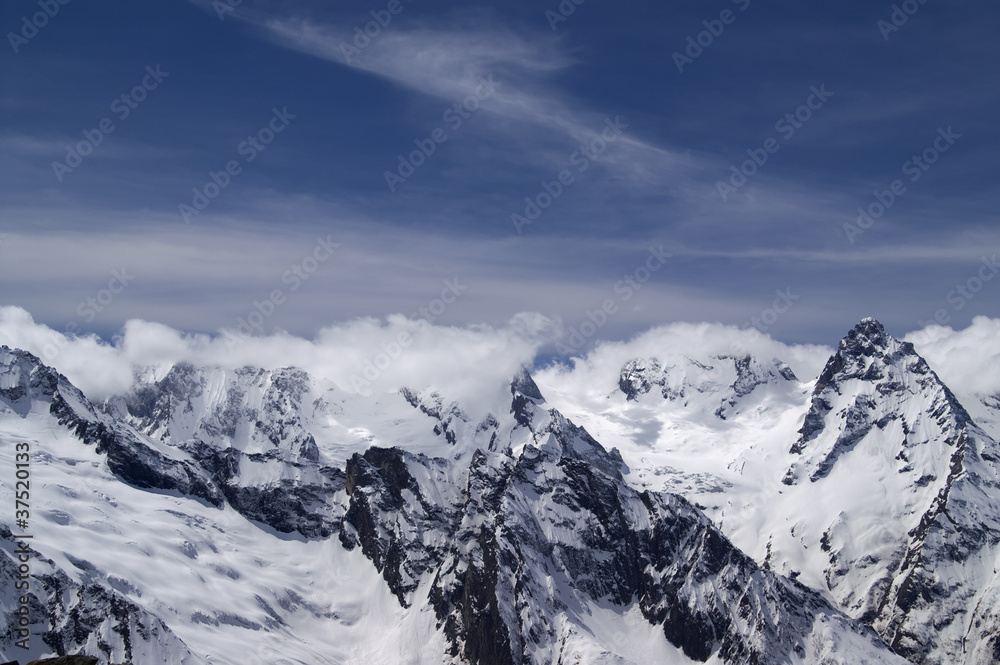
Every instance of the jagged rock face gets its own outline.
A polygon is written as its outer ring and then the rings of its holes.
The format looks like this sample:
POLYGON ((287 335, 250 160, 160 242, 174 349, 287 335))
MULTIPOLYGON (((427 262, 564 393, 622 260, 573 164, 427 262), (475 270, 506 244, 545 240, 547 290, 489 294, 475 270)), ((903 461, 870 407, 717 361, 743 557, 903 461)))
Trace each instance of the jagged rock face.
POLYGON ((54 411, 66 412, 81 411, 81 420, 96 419, 96 413, 84 395, 63 376, 51 368, 42 364, 38 358, 29 353, 0 345, 0 398, 4 399, 13 411, 23 418, 35 402, 51 403, 54 411))
MULTIPOLYGON (((274 418, 267 423, 256 420, 257 431, 268 438, 267 453, 250 453, 231 447, 209 445, 197 438, 178 441, 170 435, 172 421, 194 422, 176 415, 193 412, 193 404, 209 384, 204 373, 184 364, 173 368, 161 382, 141 386, 124 398, 112 400, 101 410, 93 406, 77 388, 28 353, 0 351, 1 395, 17 406, 31 400, 49 404, 49 412, 83 441, 105 455, 110 469, 125 482, 136 487, 177 492, 199 498, 218 508, 227 502, 249 518, 263 522, 281 532, 326 537, 336 532, 337 509, 329 501, 344 485, 342 470, 319 464, 318 450, 312 435, 302 429, 300 422, 307 375, 299 370, 278 370, 263 395, 261 412, 274 418)), ((235 397, 246 394, 237 388, 194 429, 218 436, 236 431, 228 413, 247 410, 235 397)), ((241 370, 236 373, 238 378, 260 380, 264 370, 241 370)))
POLYGON ((405 605, 416 601, 420 578, 434 577, 427 595, 451 645, 452 655, 475 665, 503 665, 566 662, 574 635, 586 630, 586 615, 599 603, 638 608, 645 620, 660 627, 668 641, 691 660, 704 661, 715 655, 724 663, 769 663, 780 653, 816 662, 816 644, 809 639, 815 624, 837 625, 869 645, 870 662, 898 662, 871 634, 853 626, 815 594, 764 571, 734 547, 694 508, 677 496, 635 492, 622 482, 620 459, 607 453, 588 435, 545 406, 537 387, 521 378, 512 385, 513 455, 476 453, 466 469, 457 463, 414 455, 395 449, 372 449, 350 461, 346 478, 350 504, 340 539, 349 547, 360 546, 405 605))
POLYGON ((399 392, 409 404, 431 418, 435 421, 432 430, 435 435, 444 437, 448 444, 455 445, 462 430, 469 422, 469 418, 455 402, 445 407, 442 397, 435 391, 425 396, 413 390, 404 387, 399 392))
POLYGON ((271 371, 248 367, 230 371, 219 369, 198 369, 184 362, 171 367, 164 377, 156 380, 149 370, 139 373, 137 385, 122 398, 110 400, 106 408, 129 422, 140 432, 172 445, 194 440, 215 448, 233 447, 248 453, 276 454, 289 461, 318 461, 318 450, 307 419, 322 403, 306 404, 312 388, 310 376, 301 370, 288 368, 271 371))
MULTIPOLYGON (((329 499, 344 487, 344 471, 321 463, 318 447, 309 427, 308 416, 324 405, 320 399, 308 404, 312 386, 308 373, 289 368, 272 371, 246 367, 230 372, 220 369, 204 370, 182 363, 173 366, 160 380, 143 380, 123 398, 109 400, 104 410, 117 415, 142 433, 188 455, 210 489, 201 494, 217 506, 225 501, 249 518, 262 522, 283 533, 297 532, 308 537, 327 537, 337 531, 338 510, 329 499)), ((130 466, 154 478, 163 467, 162 460, 135 460, 130 466)), ((151 480, 144 480, 147 486, 165 488, 151 480)))
POLYGON ((794 460, 784 477, 784 500, 769 509, 789 511, 794 503, 826 506, 792 527, 793 534, 773 534, 777 562, 801 547, 824 553, 814 565, 822 569, 827 588, 845 611, 873 625, 897 651, 916 664, 975 663, 970 654, 991 652, 996 646, 996 617, 984 600, 983 589, 995 585, 1000 528, 1000 477, 997 466, 998 446, 972 420, 967 412, 910 344, 893 339, 876 320, 865 319, 847 335, 819 377, 799 437, 790 450, 794 460))
POLYGON ((346 490, 350 500, 340 535, 341 542, 349 549, 360 545, 364 553, 381 573, 392 591, 404 606, 408 606, 422 576, 432 568, 444 546, 450 520, 459 508, 449 468, 443 461, 404 455, 396 449, 371 448, 362 455, 356 455, 348 462, 346 472, 346 490), (426 476, 425 482, 431 482, 438 492, 426 492, 409 471, 412 466, 417 476, 426 476), (430 501, 431 496, 446 500, 444 504, 430 501))
POLYGON ((198 496, 214 505, 222 505, 223 496, 211 482, 203 471, 189 461, 176 459, 142 440, 133 429, 96 409, 84 395, 64 377, 41 363, 38 358, 25 352, 0 347, 0 397, 6 398, 15 410, 23 408, 26 412, 32 402, 47 409, 58 421, 60 425, 75 433, 84 444, 96 446, 99 451, 106 454, 109 466, 122 480, 138 487, 178 491, 183 494, 198 496))
MULTIPOLYGON (((947 387, 943 385, 909 343, 897 341, 888 336, 878 322, 867 318, 851 331, 841 342, 837 353, 830 359, 816 383, 812 403, 792 452, 799 455, 808 449, 814 452, 819 445, 810 443, 826 430, 826 418, 838 401, 843 409, 836 417, 840 419, 839 435, 822 458, 807 461, 811 479, 815 480, 828 474, 840 454, 850 449, 875 427, 884 430, 891 420, 920 418, 926 414, 900 414, 897 407, 913 395, 924 393, 931 399, 929 416, 936 420, 936 432, 951 438, 946 442, 953 446, 960 430, 971 424, 971 418, 947 387), (843 387, 848 384, 858 384, 870 389, 857 391, 851 403, 843 405, 843 387)), ((909 436, 912 428, 920 424, 905 421, 902 426, 904 437, 909 436)), ((791 471, 788 485, 796 479, 796 470, 791 471)))
POLYGON ((26 665, 98 665, 98 659, 94 657, 75 655, 77 656, 62 656, 54 658, 49 658, 32 661, 26 665))
POLYGON ((787 364, 777 359, 763 363, 750 355, 713 357, 710 365, 685 357, 675 357, 665 364, 656 358, 634 359, 624 365, 619 376, 618 387, 628 401, 637 401, 643 396, 657 390, 664 400, 681 403, 685 407, 692 399, 699 402, 705 394, 715 400, 714 413, 717 417, 724 419, 733 413, 741 400, 760 386, 779 383, 797 381, 795 374, 787 364))

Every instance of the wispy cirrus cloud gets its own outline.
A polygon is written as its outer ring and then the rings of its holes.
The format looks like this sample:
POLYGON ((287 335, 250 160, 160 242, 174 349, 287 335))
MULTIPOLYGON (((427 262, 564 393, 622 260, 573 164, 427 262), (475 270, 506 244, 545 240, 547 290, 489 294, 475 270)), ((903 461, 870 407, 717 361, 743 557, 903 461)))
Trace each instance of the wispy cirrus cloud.
POLYGON ((565 52, 557 39, 518 34, 502 26, 487 27, 479 24, 432 28, 389 26, 360 53, 352 57, 345 56, 343 48, 354 48, 352 30, 300 18, 269 18, 259 23, 265 34, 279 45, 381 77, 403 87, 448 101, 463 99, 488 76, 499 83, 498 91, 492 95, 488 110, 497 115, 581 134, 580 111, 572 111, 556 85, 547 85, 547 78, 573 65, 575 60, 565 52))
MULTIPOLYGON (((509 135, 520 145, 530 143, 533 150, 519 150, 519 154, 535 155, 550 166, 550 156, 568 157, 552 145, 589 144, 605 130, 605 120, 622 115, 620 108, 593 109, 571 95, 554 79, 578 63, 564 41, 557 36, 533 31, 516 31, 487 17, 466 18, 432 28, 389 24, 361 53, 345 55, 345 49, 355 48, 353 27, 336 26, 298 17, 264 17, 258 14, 248 18, 266 37, 278 45, 374 75, 421 94, 452 102, 463 100, 485 81, 496 81, 498 88, 481 107, 495 119, 494 130, 509 135)), ((635 133, 625 133, 610 151, 601 155, 601 164, 622 174, 633 187, 675 188, 700 173, 708 171, 707 162, 692 153, 648 142, 635 133)))

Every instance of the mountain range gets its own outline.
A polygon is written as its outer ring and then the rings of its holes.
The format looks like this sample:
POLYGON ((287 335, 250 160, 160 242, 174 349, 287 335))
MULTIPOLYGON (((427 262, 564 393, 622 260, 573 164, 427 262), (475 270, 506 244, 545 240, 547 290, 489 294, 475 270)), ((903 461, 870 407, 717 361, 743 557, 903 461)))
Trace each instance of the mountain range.
POLYGON ((13 522, 13 509, 0 516, 0 658, 84 653, 111 662, 206 664, 448 663, 477 665, 702 663, 987 665, 1000 658, 1000 398, 951 390, 910 343, 892 338, 875 319, 863 319, 844 337, 817 377, 798 377, 787 359, 740 353, 691 355, 668 349, 628 360, 581 390, 569 390, 548 371, 523 369, 480 399, 464 400, 435 385, 410 385, 389 393, 357 394, 301 368, 228 367, 177 362, 135 366, 132 386, 125 392, 93 399, 28 351, 0 346, 0 468, 10 470, 0 484, 3 505, 14 506, 16 451, 30 448, 31 510, 28 533, 13 522), (31 655, 18 648, 20 551, 29 550, 31 655))

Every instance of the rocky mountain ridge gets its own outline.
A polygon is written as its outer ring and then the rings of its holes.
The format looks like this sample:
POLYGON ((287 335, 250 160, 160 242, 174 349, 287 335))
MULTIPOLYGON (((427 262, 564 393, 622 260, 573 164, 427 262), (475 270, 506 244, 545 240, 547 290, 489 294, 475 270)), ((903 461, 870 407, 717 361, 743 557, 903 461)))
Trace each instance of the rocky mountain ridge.
MULTIPOLYGON (((84 510, 106 516, 88 528, 64 507, 46 511, 46 528, 78 527, 80 549, 88 550, 88 531, 121 548, 149 552, 168 546, 175 570, 189 569, 199 581, 189 588, 197 611, 156 599, 155 585, 131 564, 132 579, 98 563, 103 552, 72 553, 50 543, 35 550, 37 611, 49 624, 38 633, 53 653, 102 653, 114 659, 158 652, 173 663, 229 662, 210 646, 208 626, 232 639, 259 643, 259 663, 279 639, 301 651, 299 662, 361 662, 324 640, 354 638, 352 653, 382 653, 359 626, 388 621, 427 643, 417 662, 524 664, 558 662, 867 663, 992 663, 1000 659, 998 631, 998 447, 908 343, 895 341, 875 320, 864 320, 848 334, 817 380, 804 385, 783 361, 731 356, 681 360, 637 359, 623 366, 608 406, 618 423, 649 413, 683 413, 679 426, 706 424, 723 437, 753 430, 763 417, 778 423, 771 439, 733 444, 725 468, 713 469, 667 452, 680 496, 644 487, 643 474, 661 471, 608 429, 596 438, 551 406, 527 370, 512 378, 507 396, 487 413, 474 413, 430 388, 371 398, 352 395, 299 369, 139 368, 134 389, 97 405, 33 355, 0 348, 0 444, 27 438, 63 451, 42 461, 52 487, 70 487, 83 468, 97 489, 84 510), (318 590, 289 574, 304 567, 326 576, 351 569, 368 589, 324 612, 318 590), (111 516, 124 509, 119 496, 139 497, 168 519, 170 536, 153 531, 130 542, 111 516), (298 563, 276 568, 281 584, 253 574, 251 542, 298 563), (251 608, 233 612, 199 593, 213 585, 246 594, 248 574, 255 589, 251 608), (802 403, 796 433, 778 447, 786 424, 802 403), (355 609, 373 603, 382 608, 359 623, 355 609)), ((9 650, 10 628, 0 635, 0 649, 9 650)), ((0 557, 7 585, 14 570, 0 557)))
MULTIPOLYGON (((200 502, 208 511, 233 509, 280 534, 287 526, 296 538, 337 540, 345 550, 361 550, 405 611, 433 613, 448 658, 465 663, 545 663, 584 658, 587 662, 632 663, 596 638, 595 613, 605 613, 618 625, 634 614, 662 635, 658 650, 696 661, 771 663, 775 652, 806 663, 825 656, 831 662, 900 662, 871 631, 849 620, 815 593, 770 573, 733 547, 705 517, 680 497, 635 491, 622 481, 623 460, 549 407, 526 371, 512 380, 509 408, 476 426, 474 434, 495 444, 455 460, 376 446, 352 454, 341 471, 325 471, 328 484, 315 485, 326 453, 312 453, 300 419, 304 377, 281 370, 259 384, 260 373, 236 372, 233 382, 257 381, 263 403, 290 405, 252 423, 273 447, 246 452, 264 438, 223 426, 231 398, 218 401, 194 427, 178 427, 175 415, 195 410, 208 382, 186 367, 99 408, 30 354, 2 349, 2 394, 8 416, 52 420, 80 445, 90 447, 116 480, 139 491, 165 492, 200 502), (180 431, 209 438, 180 439, 180 431)), ((34 594, 51 627, 43 639, 56 654, 96 649, 111 658, 134 658, 141 649, 165 648, 173 662, 201 662, 140 597, 123 578, 125 593, 99 584, 115 575, 66 552, 72 570, 61 571, 40 551, 34 551, 37 566, 48 566, 59 583, 34 594)), ((278 629, 290 616, 261 599, 272 615, 269 623, 239 621, 253 630, 278 629)), ((399 398, 423 425, 430 415, 412 404, 414 393, 399 398)), ((189 539, 181 549, 195 561, 200 548, 189 539)))

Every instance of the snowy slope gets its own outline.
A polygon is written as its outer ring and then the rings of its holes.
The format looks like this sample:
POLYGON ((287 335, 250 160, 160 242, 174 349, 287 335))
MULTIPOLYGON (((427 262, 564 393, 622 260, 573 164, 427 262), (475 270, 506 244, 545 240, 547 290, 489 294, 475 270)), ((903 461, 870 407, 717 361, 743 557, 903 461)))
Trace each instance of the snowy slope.
POLYGON ((625 363, 617 376, 611 376, 582 393, 573 374, 541 372, 540 381, 558 409, 583 426, 605 445, 617 447, 630 470, 626 477, 633 486, 678 493, 695 503, 719 524, 727 516, 741 515, 747 505, 776 485, 781 478, 771 479, 776 468, 785 464, 787 449, 794 438, 809 400, 810 384, 801 382, 782 360, 761 361, 750 355, 694 358, 665 351, 656 357, 638 358, 625 363))
POLYGON ((729 544, 704 516, 678 496, 635 491, 622 481, 620 459, 548 406, 532 379, 524 372, 512 382, 509 411, 496 415, 492 432, 484 432, 498 452, 476 451, 469 462, 426 457, 394 449, 372 448, 349 459, 346 472, 349 503, 341 538, 346 547, 361 547, 405 606, 431 603, 451 643, 451 653, 469 663, 514 663, 591 662, 624 663, 707 661, 716 663, 816 662, 899 662, 870 632, 847 620, 816 594, 764 570, 729 544), (640 616, 648 622, 633 642, 621 635, 627 625, 641 625, 640 616), (659 627, 662 639, 654 640, 648 624, 659 627), (420 579, 434 579, 426 597, 420 579), (620 636, 602 644, 596 636, 620 636))
POLYGON ((916 663, 995 662, 1000 656, 993 603, 1000 551, 1000 446, 980 428, 909 343, 893 340, 875 320, 865 319, 848 334, 818 380, 798 439, 789 450, 794 459, 782 481, 788 488, 763 507, 764 514, 794 516, 784 524, 772 519, 758 534, 768 534, 769 559, 779 569, 800 565, 814 575, 822 571, 824 585, 845 611, 874 625, 898 651, 916 663))
MULTIPOLYGON (((33 590, 43 606, 34 616, 51 618, 53 624, 37 626, 33 656, 65 650, 107 656, 111 662, 161 663, 275 663, 279 656, 289 663, 443 662, 444 646, 429 613, 405 613, 360 552, 347 552, 334 541, 282 534, 246 519, 226 504, 215 506, 204 499, 171 490, 140 489, 124 482, 110 470, 107 457, 59 422, 51 410, 68 396, 84 416, 100 415, 65 380, 37 363, 37 359, 2 349, 0 359, 0 468, 13 468, 14 443, 29 442, 33 450, 31 544, 38 556, 32 564, 33 590), (124 608, 132 623, 114 620, 110 607, 124 608)), ((10 612, 10 531, 6 526, 0 533, 6 544, 0 558, 3 614, 10 612)), ((5 634, 0 641, 0 655, 26 659, 5 634)), ((12 487, 0 482, 0 501, 12 505, 12 487)))
POLYGON ((876 320, 865 319, 847 335, 819 377, 802 384, 781 372, 781 362, 744 361, 744 367, 754 367, 753 380, 740 382, 738 367, 725 357, 685 357, 668 354, 632 361, 582 397, 571 372, 546 372, 560 409, 620 450, 635 485, 672 488, 702 507, 734 542, 761 563, 823 592, 845 612, 874 626, 896 650, 915 663, 1000 663, 1000 620, 997 616, 1000 527, 1000 495, 998 479, 1000 404, 994 396, 968 395, 962 400, 971 405, 971 414, 909 344, 893 339, 876 320), (730 410, 712 411, 720 403, 730 410))
MULTIPOLYGON (((844 616, 818 595, 763 568, 732 546, 700 512, 680 497, 632 489, 624 479, 622 459, 548 406, 531 378, 522 372, 490 413, 470 414, 431 389, 367 398, 342 393, 296 370, 227 370, 181 366, 147 374, 134 391, 96 407, 69 383, 29 354, 0 348, 0 463, 11 469, 14 442, 29 442, 33 449, 33 583, 46 644, 35 638, 38 652, 103 652, 113 661, 188 663, 569 663, 901 663, 871 631, 844 616)), ((12 559, 0 554, 0 588, 10 588, 12 559)), ((0 654, 13 657, 9 632, 0 636, 0 654)), ((2 482, 0 500, 10 502, 12 487, 2 482)), ((3 612, 10 622, 9 594, 5 590, 3 612)))

